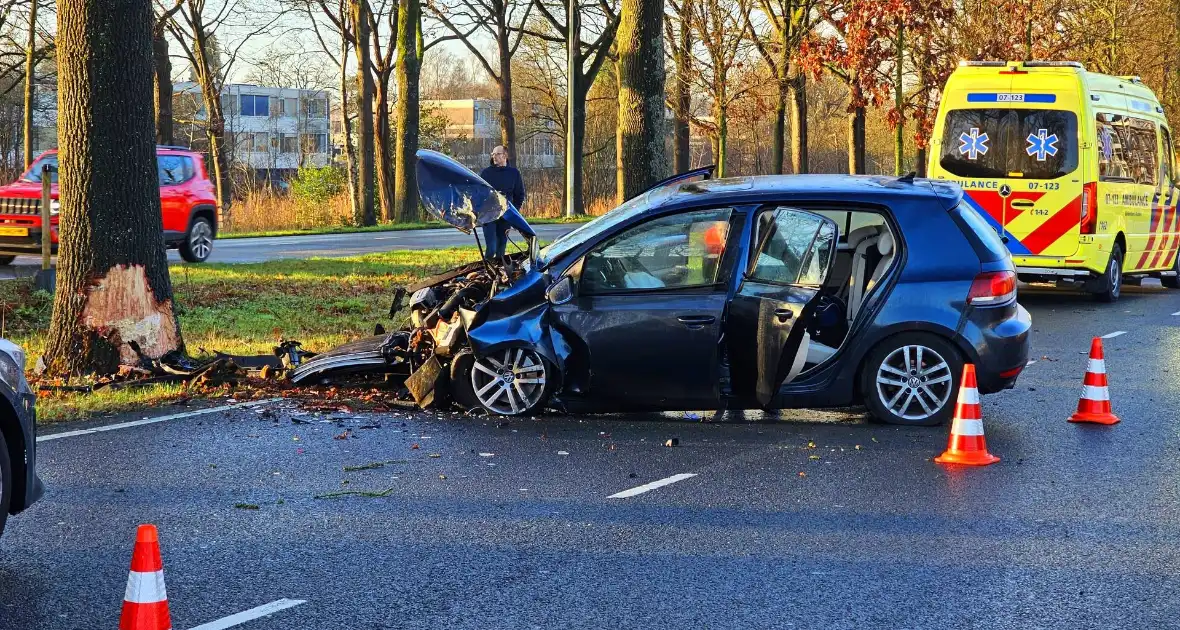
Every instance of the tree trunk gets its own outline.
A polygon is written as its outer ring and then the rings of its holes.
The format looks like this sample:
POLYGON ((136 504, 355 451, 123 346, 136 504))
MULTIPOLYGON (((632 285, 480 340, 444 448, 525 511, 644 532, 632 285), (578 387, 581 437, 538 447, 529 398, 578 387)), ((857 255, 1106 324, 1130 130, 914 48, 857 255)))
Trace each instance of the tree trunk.
POLYGON ((663 39, 664 0, 623 0, 615 43, 617 48, 619 83, 616 146, 617 200, 619 204, 639 194, 667 175, 664 114, 666 101, 663 39))
POLYGON ((511 64, 510 33, 508 26, 504 21, 506 16, 501 0, 497 0, 495 5, 499 22, 497 26, 497 46, 499 57, 499 69, 500 73, 498 83, 500 98, 500 107, 498 115, 500 123, 501 135, 501 143, 506 147, 511 165, 517 166, 516 125, 513 103, 513 84, 511 64))
POLYGON ((916 149, 915 158, 915 170, 918 177, 926 177, 927 171, 926 163, 927 161, 927 149, 924 147, 920 147, 916 149))
MULTIPOLYGON (((343 148, 351 214, 355 225, 362 225, 364 219, 358 197, 357 183, 355 167, 355 155, 353 147, 351 123, 348 114, 349 103, 348 96, 347 62, 349 51, 349 45, 347 37, 342 33, 341 38, 340 89, 340 101, 342 130, 344 139, 343 148)), ((342 23, 347 23, 347 16, 341 14, 340 18, 342 23)))
POLYGON ((398 100, 396 106, 396 129, 394 176, 394 209, 397 222, 416 222, 421 220, 415 168, 419 139, 419 85, 420 63, 418 38, 421 27, 420 0, 399 0, 398 7, 397 83, 398 87, 398 100))
POLYGON ((30 4, 29 27, 26 52, 25 77, 23 100, 23 119, 24 166, 27 170, 32 164, 34 148, 33 124, 35 77, 35 62, 37 25, 36 23, 39 0, 33 0, 30 4))
POLYGON ((906 172, 904 162, 905 150, 905 119, 903 81, 905 42, 904 24, 899 19, 896 26, 897 32, 895 43, 894 105, 897 116, 894 141, 895 175, 900 176, 906 172))
POLYGON ((356 43, 355 49, 358 65, 357 81, 358 86, 357 131, 359 158, 357 166, 357 177, 359 193, 359 225, 366 226, 376 225, 374 183, 374 136, 373 113, 374 86, 370 65, 369 25, 368 21, 369 9, 368 0, 350 0, 356 43))
POLYGON ((850 89, 850 99, 852 104, 848 116, 848 161, 850 174, 865 174, 865 123, 866 115, 863 96, 854 79, 850 89))
POLYGON ((581 27, 579 0, 567 0, 567 27, 566 40, 568 89, 567 90, 567 126, 565 156, 566 182, 565 193, 565 215, 572 218, 584 214, 582 182, 582 169, 585 120, 585 90, 583 84, 582 57, 579 44, 581 27))
POLYGON ((171 78, 171 66, 168 41, 161 27, 153 32, 153 53, 155 73, 154 90, 156 109, 155 113, 156 133, 156 143, 162 145, 172 145, 174 141, 172 100, 173 100, 173 88, 171 78))
POLYGON ((377 76, 376 87, 375 110, 376 129, 374 153, 375 159, 378 197, 380 201, 380 220, 394 222, 394 189, 393 144, 394 140, 390 122, 389 105, 389 86, 391 69, 385 69, 377 76))
MULTIPOLYGON (((715 175, 719 178, 727 177, 727 154, 728 124, 726 108, 719 106, 715 106, 714 110, 714 114, 717 127, 716 146, 716 155, 715 159, 717 167, 715 175)), ((723 98, 718 100, 723 103, 723 98)))
POLYGON ((692 33, 690 21, 682 18, 679 22, 679 46, 676 51, 676 79, 674 89, 674 172, 679 173, 687 171, 691 168, 690 123, 691 103, 690 85, 692 80, 691 74, 691 49, 692 33))
POLYGON ((778 80, 775 111, 771 163, 771 174, 784 174, 785 145, 787 112, 787 108, 790 97, 786 79, 778 80))
POLYGON ((808 147, 808 108, 806 90, 807 78, 803 71, 796 69, 790 85, 791 97, 791 109, 792 169, 795 174, 804 174, 809 172, 808 147))
POLYGON ((76 0, 58 4, 57 20, 58 105, 60 137, 61 230, 56 293, 45 358, 49 374, 114 373, 120 363, 136 363, 141 355, 154 358, 184 347, 173 306, 172 291, 163 241, 154 133, 152 30, 152 0, 76 0))

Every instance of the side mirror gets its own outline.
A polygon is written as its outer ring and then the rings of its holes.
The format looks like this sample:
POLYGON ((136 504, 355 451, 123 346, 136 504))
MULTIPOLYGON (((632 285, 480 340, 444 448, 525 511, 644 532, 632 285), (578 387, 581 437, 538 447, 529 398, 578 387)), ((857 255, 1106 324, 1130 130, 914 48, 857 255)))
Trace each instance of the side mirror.
POLYGON ((560 278, 556 283, 550 286, 546 293, 546 297, 550 304, 555 306, 567 303, 573 299, 574 295, 574 289, 572 279, 567 275, 560 278))

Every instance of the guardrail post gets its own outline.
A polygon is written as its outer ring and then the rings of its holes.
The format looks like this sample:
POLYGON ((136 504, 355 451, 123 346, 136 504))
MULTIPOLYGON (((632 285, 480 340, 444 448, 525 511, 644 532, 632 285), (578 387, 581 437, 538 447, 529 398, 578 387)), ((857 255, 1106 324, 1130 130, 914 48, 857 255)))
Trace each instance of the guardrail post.
POLYGON ((42 270, 48 270, 51 266, 52 238, 50 221, 51 211, 51 167, 48 163, 42 167, 41 181, 42 185, 42 191, 40 212, 41 216, 41 239, 42 261, 42 270))
POLYGON ((42 269, 35 274, 34 281, 34 286, 38 289, 51 293, 55 293, 56 287, 56 270, 51 266, 52 244, 52 236, 50 220, 51 214, 51 192, 52 178, 51 167, 47 164, 42 167, 41 175, 42 189, 41 204, 40 208, 41 224, 42 269))

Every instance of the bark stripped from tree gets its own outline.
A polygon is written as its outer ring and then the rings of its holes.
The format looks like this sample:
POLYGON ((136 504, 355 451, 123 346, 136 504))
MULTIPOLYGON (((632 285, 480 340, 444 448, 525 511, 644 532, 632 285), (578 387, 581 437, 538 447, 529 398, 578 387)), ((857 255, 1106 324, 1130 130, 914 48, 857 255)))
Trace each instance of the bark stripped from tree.
POLYGON ((664 12, 664 0, 623 0, 616 39, 619 84, 616 147, 617 203, 621 204, 667 176, 666 149, 666 128, 664 123, 665 79, 662 27, 664 12))
POLYGON ((396 107, 396 128, 394 178, 395 219, 399 222, 416 222, 420 220, 419 199, 416 177, 416 154, 419 142, 419 88, 421 43, 420 39, 421 15, 419 0, 399 0, 397 44, 397 71, 398 99, 396 107))
POLYGON ((155 145, 153 90, 152 6, 150 0, 75 0, 58 4, 58 100, 61 224, 57 286, 46 354, 46 366, 50 374, 114 373, 120 362, 138 357, 129 344, 134 340, 144 354, 152 358, 183 347, 172 303, 172 292, 163 242, 155 145))

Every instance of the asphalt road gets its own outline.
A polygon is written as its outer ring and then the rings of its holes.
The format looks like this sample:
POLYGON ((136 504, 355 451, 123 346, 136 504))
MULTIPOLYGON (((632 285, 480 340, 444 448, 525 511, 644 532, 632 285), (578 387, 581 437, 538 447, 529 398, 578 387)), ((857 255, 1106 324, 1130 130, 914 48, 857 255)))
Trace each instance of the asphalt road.
MULTIPOLYGON (((38 449, 48 495, 28 512, 12 519, 0 546, 0 628, 85 629, 116 627, 136 525, 148 521, 159 525, 174 628, 185 629, 284 598, 307 602, 240 627, 249 629, 518 628, 1172 628, 1180 626, 1180 365, 1180 293, 1151 287, 1127 288, 1120 303, 1101 306, 1077 294, 1022 292, 1035 320, 1034 359, 1014 390, 983 399, 988 444, 1003 461, 982 469, 948 469, 930 461, 945 447, 947 428, 900 428, 869 424, 858 412, 787 411, 774 418, 700 422, 683 414, 547 417, 502 423, 487 418, 411 413, 310 415, 284 403, 46 441, 38 449), (1114 408, 1124 421, 1113 427, 1069 425, 1065 420, 1076 405, 1090 337, 1125 331, 1105 341, 1114 408), (626 499, 609 495, 684 473, 696 475, 626 499), (350 489, 384 496, 314 497, 350 489), (381 468, 344 471, 379 461, 381 468)), ((171 406, 141 416, 183 412, 171 406)))
MULTIPOLYGON (((342 257, 395 250, 413 250, 468 246, 476 244, 474 236, 465 234, 455 229, 454 228, 298 236, 216 240, 209 262, 230 263, 249 263, 288 258, 342 257)), ((23 276, 32 274, 41 262, 39 257, 19 256, 14 263, 16 270, 0 268, 0 279, 13 277, 13 273, 23 276)), ((542 242, 552 240, 574 229, 579 224, 544 224, 533 226, 542 242)), ((182 262, 176 250, 169 250, 169 261, 182 262)))

